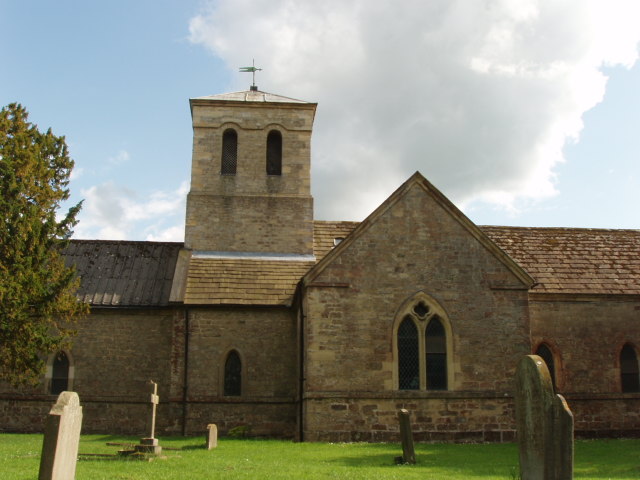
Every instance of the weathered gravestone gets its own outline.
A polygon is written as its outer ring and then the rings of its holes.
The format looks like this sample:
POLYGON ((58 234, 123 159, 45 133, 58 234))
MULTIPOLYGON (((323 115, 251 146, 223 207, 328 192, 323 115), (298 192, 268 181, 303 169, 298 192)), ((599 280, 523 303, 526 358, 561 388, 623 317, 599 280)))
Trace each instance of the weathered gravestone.
POLYGON ((217 424, 208 424, 207 426, 206 441, 207 445, 207 451, 217 447, 217 424))
POLYGON ((64 391, 60 394, 55 405, 51 409, 46 421, 39 473, 39 480, 71 480, 75 478, 75 474, 82 418, 82 410, 77 393, 64 391))
POLYGON ((573 478, 573 416, 563 397, 554 393, 552 382, 548 369, 543 359, 536 355, 527 355, 520 360, 516 373, 516 417, 520 464, 520 475, 522 480, 567 480, 573 478))
POLYGON ((413 436, 410 421, 410 416, 409 411, 405 409, 401 409, 398 413, 403 454, 401 457, 396 457, 396 463, 411 464, 416 464, 413 436))

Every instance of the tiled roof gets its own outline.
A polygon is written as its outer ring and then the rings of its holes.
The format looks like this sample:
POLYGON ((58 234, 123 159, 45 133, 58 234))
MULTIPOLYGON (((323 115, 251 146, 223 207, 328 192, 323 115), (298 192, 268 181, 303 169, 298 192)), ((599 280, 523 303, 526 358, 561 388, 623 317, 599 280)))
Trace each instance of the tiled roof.
POLYGON ((501 248, 525 269, 539 283, 532 289, 532 293, 604 294, 640 294, 640 230, 618 230, 563 228, 538 228, 482 226, 482 230, 501 248))
POLYGON ((183 244, 179 243, 85 240, 72 240, 65 250, 64 255, 67 264, 75 264, 77 272, 81 279, 81 285, 77 294, 79 298, 93 306, 164 306, 168 303, 177 256, 183 244))
POLYGON ((189 260, 184 298, 184 304, 201 305, 257 305, 290 306, 299 280, 313 265, 312 261, 234 258, 201 258, 194 256, 189 260))
MULTIPOLYGON (((604 294, 627 294, 640 295, 640 230, 621 230, 482 226, 481 230, 538 282, 531 293, 604 294)), ((116 241, 72 240, 65 251, 66 262, 75 264, 82 281, 78 297, 94 306, 168 306, 177 257, 183 243, 116 241)), ((184 300, 186 304, 215 305, 249 304, 256 305, 291 305, 297 284, 314 264, 311 260, 292 260, 261 258, 200 258, 196 255, 188 259, 184 289, 184 300)), ((316 221, 314 225, 314 253, 318 262, 334 247, 334 238, 346 238, 359 222, 338 222, 316 221)))
POLYGON ((360 222, 348 221, 314 221, 314 254, 318 262, 335 246, 335 239, 344 239, 358 226, 360 222))

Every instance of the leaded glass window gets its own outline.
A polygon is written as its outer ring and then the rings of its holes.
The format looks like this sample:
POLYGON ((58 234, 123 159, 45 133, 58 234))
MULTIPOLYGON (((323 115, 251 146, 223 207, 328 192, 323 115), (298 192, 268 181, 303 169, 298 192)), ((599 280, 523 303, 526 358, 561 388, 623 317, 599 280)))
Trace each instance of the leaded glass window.
POLYGON ((446 335, 444 327, 437 316, 433 316, 429 322, 426 329, 425 336, 426 364, 427 389, 432 390, 447 390, 447 368, 446 335))
POLYGON ((420 388, 419 371, 419 349, 418 330, 412 318, 407 315, 401 323, 398 329, 397 336, 399 389, 404 390, 416 390, 420 388))
POLYGON ((273 130, 269 132, 267 139, 266 164, 267 175, 281 175, 282 171, 282 136, 280 132, 276 130, 273 130))
POLYGON ((237 167, 237 144, 238 144, 236 131, 232 129, 226 129, 223 135, 222 146, 221 169, 221 175, 235 175, 237 167))
POLYGON ((549 347, 545 343, 541 343, 538 347, 535 354, 541 357, 545 362, 549 371, 554 389, 556 388, 555 367, 554 359, 553 354, 549 347))
POLYGON ((69 377, 69 360, 65 352, 62 351, 57 353, 53 361, 50 394, 57 395, 68 389, 69 377))
POLYGON ((242 369, 240 355, 235 351, 231 351, 228 355, 225 362, 224 377, 224 396, 241 396, 241 383, 242 369))
POLYGON ((635 349, 629 344, 625 344, 620 353, 620 362, 621 380, 622 392, 640 392, 640 379, 638 361, 635 349))

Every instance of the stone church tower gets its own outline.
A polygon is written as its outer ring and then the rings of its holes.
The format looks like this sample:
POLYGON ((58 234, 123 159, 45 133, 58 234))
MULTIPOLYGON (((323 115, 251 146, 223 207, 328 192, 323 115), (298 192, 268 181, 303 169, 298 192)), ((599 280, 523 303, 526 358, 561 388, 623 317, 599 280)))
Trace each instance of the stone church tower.
POLYGON ((312 128, 317 104, 300 101, 259 91, 253 87, 247 91, 194 98, 190 100, 194 135, 191 186, 187 201, 185 247, 193 251, 299 255, 308 256, 313 255, 313 201, 310 191, 310 147, 312 128))

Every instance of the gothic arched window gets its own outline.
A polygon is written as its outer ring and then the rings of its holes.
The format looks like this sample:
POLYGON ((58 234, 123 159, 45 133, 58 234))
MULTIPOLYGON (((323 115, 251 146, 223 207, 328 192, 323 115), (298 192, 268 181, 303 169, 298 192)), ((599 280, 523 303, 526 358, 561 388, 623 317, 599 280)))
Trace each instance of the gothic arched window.
POLYGON ((556 388, 555 363, 553 354, 551 350, 547 344, 541 343, 536 350, 535 354, 541 357, 545 362, 549 371, 554 389, 556 388))
POLYGON ((242 370, 241 360, 239 354, 235 351, 231 351, 227 356, 224 368, 224 396, 241 396, 242 370))
POLYGON ((432 390, 447 390, 447 368, 446 333, 443 325, 437 316, 433 316, 426 327, 425 339, 426 361, 427 389, 432 390))
POLYGON ((633 346, 629 344, 625 344, 620 353, 620 368, 622 392, 640 392, 640 382, 639 367, 636 352, 633 346))
POLYGON ((53 361, 52 368, 52 374, 50 388, 50 394, 57 395, 68 389, 69 381, 69 370, 70 362, 65 352, 61 351, 56 354, 56 355, 53 361))
POLYGON ((221 168, 221 175, 235 175, 237 167, 237 150, 238 140, 236 131, 232 129, 226 129, 223 134, 222 145, 221 168))
POLYGON ((451 381, 450 363, 451 347, 451 334, 447 315, 434 299, 423 292, 419 292, 400 309, 397 317, 394 344, 396 363, 396 387, 401 390, 449 390, 451 381))
POLYGON ((399 389, 404 390, 416 390, 420 388, 419 345, 418 330, 412 318, 408 315, 401 323, 398 329, 397 335, 398 367, 399 389))
POLYGON ((276 130, 273 130, 269 132, 267 139, 266 162, 266 167, 267 175, 281 175, 282 171, 282 136, 280 132, 276 130))

